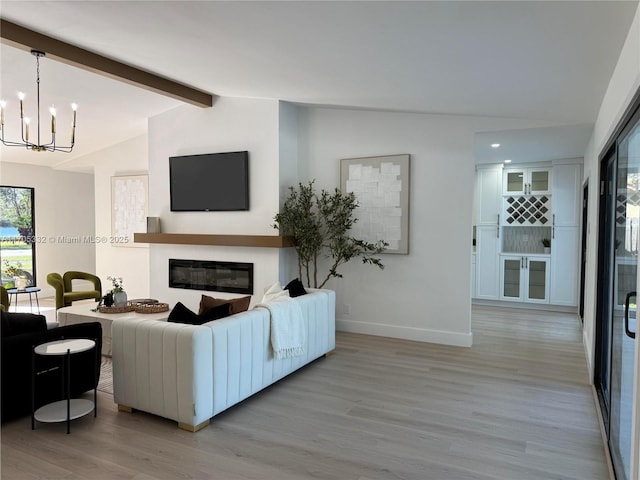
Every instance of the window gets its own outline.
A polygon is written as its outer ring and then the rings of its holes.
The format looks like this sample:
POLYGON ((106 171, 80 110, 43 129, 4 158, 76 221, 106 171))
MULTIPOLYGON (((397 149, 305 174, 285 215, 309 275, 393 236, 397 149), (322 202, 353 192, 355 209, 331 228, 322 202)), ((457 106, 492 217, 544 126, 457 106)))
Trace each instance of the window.
POLYGON ((13 288, 17 286, 36 286, 35 237, 34 188, 28 187, 0 186, 0 258, 1 264, 0 268, 2 285, 6 288, 13 288), (26 280, 26 284, 16 286, 16 282, 21 283, 26 280))

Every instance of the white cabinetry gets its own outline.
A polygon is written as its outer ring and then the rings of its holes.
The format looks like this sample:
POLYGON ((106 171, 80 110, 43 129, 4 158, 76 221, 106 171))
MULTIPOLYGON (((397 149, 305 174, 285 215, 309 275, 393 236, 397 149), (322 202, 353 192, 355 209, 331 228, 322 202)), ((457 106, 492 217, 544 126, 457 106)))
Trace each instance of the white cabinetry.
POLYGON ((550 302, 555 305, 570 306, 578 306, 579 284, 580 226, 580 206, 582 178, 582 166, 578 163, 573 164, 554 164, 553 169, 553 220, 551 244, 551 283, 550 302))
POLYGON ((503 183, 503 190, 505 195, 524 194, 549 194, 551 189, 551 169, 547 167, 530 167, 526 168, 510 167, 504 170, 503 183))
POLYGON ((576 306, 578 301, 579 281, 579 231, 578 227, 554 227, 554 232, 552 240, 551 255, 550 303, 555 305, 576 306))
POLYGON ((544 256, 530 255, 501 255, 501 299, 506 300, 545 304, 549 303, 549 258, 544 256))
POLYGON ((477 225, 485 225, 489 224, 494 225, 498 225, 498 217, 501 207, 502 167, 492 167, 490 168, 478 168, 477 173, 477 197, 478 201, 477 210, 477 225))
POLYGON ((578 226, 580 217, 580 202, 581 196, 579 193, 581 189, 582 179, 582 172, 581 165, 577 164, 569 164, 567 165, 557 165, 553 167, 553 212, 554 226, 578 226))
POLYGON ((475 299, 500 300, 547 304, 572 307, 577 306, 579 291, 579 272, 582 166, 579 160, 561 160, 542 164, 510 167, 494 166, 477 168, 476 250, 475 283, 471 288, 475 299), (541 242, 543 238, 551 238, 551 255, 544 254, 541 242))
POLYGON ((476 230, 476 299, 495 300, 499 299, 499 280, 500 282, 498 255, 500 245, 498 233, 498 229, 495 225, 491 226, 483 226, 477 225, 476 230))
POLYGON ((502 166, 492 166, 488 167, 477 167, 477 184, 476 239, 475 298, 490 300, 499 300, 499 266, 498 255, 500 251, 500 215, 502 192, 502 166))

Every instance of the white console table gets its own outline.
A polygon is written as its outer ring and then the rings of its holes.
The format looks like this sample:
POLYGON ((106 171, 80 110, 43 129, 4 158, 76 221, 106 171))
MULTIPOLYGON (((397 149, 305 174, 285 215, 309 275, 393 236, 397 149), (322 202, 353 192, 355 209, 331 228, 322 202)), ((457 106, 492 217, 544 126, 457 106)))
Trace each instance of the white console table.
POLYGON ((171 311, 159 313, 149 313, 151 314, 133 312, 119 313, 102 313, 98 311, 93 311, 96 304, 91 302, 83 303, 82 302, 58 309, 57 314, 57 320, 60 326, 92 322, 99 322, 102 326, 102 355, 111 356, 111 328, 113 320, 125 318, 142 318, 166 321, 171 311))

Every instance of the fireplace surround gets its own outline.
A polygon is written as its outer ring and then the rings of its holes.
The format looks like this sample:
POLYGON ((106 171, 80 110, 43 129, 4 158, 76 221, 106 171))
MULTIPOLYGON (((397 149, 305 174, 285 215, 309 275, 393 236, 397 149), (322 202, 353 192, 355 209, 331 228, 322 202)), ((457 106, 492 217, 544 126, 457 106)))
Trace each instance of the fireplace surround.
POLYGON ((253 263, 208 261, 200 260, 169 259, 169 288, 177 288, 245 294, 253 294, 253 263))

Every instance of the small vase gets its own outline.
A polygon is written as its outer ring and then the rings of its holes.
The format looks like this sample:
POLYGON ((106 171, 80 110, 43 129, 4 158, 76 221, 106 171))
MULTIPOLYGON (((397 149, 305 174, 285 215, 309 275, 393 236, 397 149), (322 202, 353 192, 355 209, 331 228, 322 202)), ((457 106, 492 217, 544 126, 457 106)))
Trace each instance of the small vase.
POLYGON ((17 275, 14 279, 14 284, 16 289, 20 291, 22 291, 26 289, 28 284, 28 279, 25 277, 17 277, 17 275))
POLYGON ((119 292, 115 292, 113 295, 114 306, 117 307, 123 307, 127 305, 127 295, 125 291, 121 291, 119 292))
POLYGON ((544 247, 544 253, 546 254, 550 254, 551 248, 549 247, 544 247))

